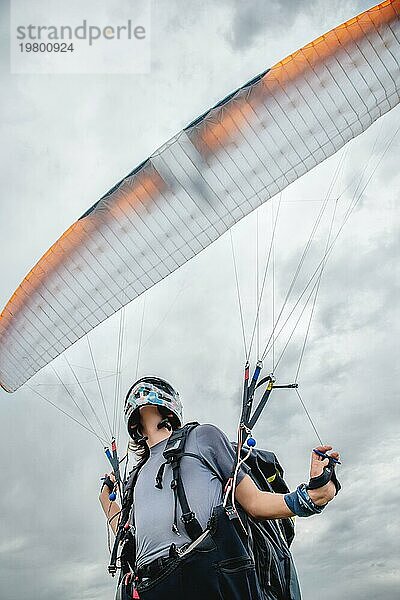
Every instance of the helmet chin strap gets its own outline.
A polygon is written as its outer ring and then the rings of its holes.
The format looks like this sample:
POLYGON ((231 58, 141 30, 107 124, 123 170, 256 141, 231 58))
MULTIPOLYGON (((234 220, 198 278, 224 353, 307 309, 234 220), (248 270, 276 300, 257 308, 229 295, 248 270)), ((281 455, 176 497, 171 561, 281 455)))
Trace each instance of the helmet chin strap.
POLYGON ((168 417, 161 420, 160 423, 158 423, 157 427, 159 430, 163 428, 168 429, 166 430, 170 431, 172 430, 172 426, 168 418, 168 417))

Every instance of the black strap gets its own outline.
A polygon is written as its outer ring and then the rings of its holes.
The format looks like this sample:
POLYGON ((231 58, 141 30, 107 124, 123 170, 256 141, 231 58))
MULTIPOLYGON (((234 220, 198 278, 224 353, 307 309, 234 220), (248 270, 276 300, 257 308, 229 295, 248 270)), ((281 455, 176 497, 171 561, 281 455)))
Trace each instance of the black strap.
MULTIPOLYGON (((191 456, 203 460, 199 456, 189 453, 185 453, 184 449, 188 435, 194 428, 198 426, 197 422, 187 424, 183 427, 173 432, 168 441, 163 454, 167 464, 171 464, 172 470, 172 479, 171 486, 174 496, 174 520, 172 526, 172 531, 179 535, 177 517, 178 501, 181 508, 182 514, 181 518, 187 534, 193 542, 202 532, 202 528, 196 517, 194 512, 190 508, 181 476, 181 460, 183 456, 191 456)), ((156 487, 162 487, 162 479, 165 466, 165 462, 159 469, 156 479, 156 487)))
MULTIPOLYGON (((161 465, 157 473, 155 486, 158 490, 163 488, 163 478, 165 470, 166 465, 169 464, 170 460, 169 462, 168 460, 161 464, 161 465)), ((203 464, 209 468, 211 468, 207 461, 202 457, 193 453, 188 453, 182 452, 184 453, 180 454, 180 458, 187 456, 200 460, 203 464)))
MULTIPOLYGON (((158 490, 163 488, 163 478, 165 470, 166 465, 172 462, 168 460, 162 463, 157 473, 155 481, 156 481, 155 486, 158 490)), ((189 453, 183 452, 180 456, 180 458, 187 456, 194 458, 200 461, 208 468, 214 472, 219 479, 221 478, 215 471, 211 465, 201 456, 193 453, 189 453)))
POLYGON ((107 486, 109 493, 112 493, 114 490, 115 485, 113 481, 110 479, 109 475, 105 475, 102 479, 101 492, 103 491, 104 486, 107 486))
POLYGON ((336 495, 339 491, 341 489, 341 485, 338 480, 335 471, 335 464, 334 460, 330 457, 329 463, 323 470, 322 474, 316 477, 311 478, 307 486, 307 489, 317 489, 322 487, 330 481, 334 483, 336 490, 336 495))
POLYGON ((174 500, 174 517, 172 526, 172 530, 175 534, 180 535, 177 522, 178 497, 177 488, 178 483, 177 482, 176 475, 177 477, 177 472, 174 473, 174 468, 173 471, 173 478, 171 482, 171 489, 173 490, 174 500))
MULTIPOLYGON (((128 532, 125 527, 128 522, 133 501, 134 488, 140 471, 147 459, 145 456, 134 468, 131 472, 125 486, 121 510, 121 514, 119 523, 110 558, 108 569, 109 573, 114 576, 117 570, 117 562, 119 546, 124 540, 128 532)), ((132 516, 132 524, 131 529, 135 530, 134 513, 132 516)), ((121 575, 124 575, 124 565, 121 564, 121 575)), ((131 559, 133 565, 135 561, 134 550, 131 559)))
POLYGON ((155 487, 158 489, 162 489, 163 487, 162 483, 165 467, 168 464, 167 461, 161 465, 156 476, 156 480, 155 487))
POLYGON ((194 512, 190 508, 182 480, 181 476, 180 461, 182 457, 181 456, 172 462, 173 479, 171 483, 171 488, 173 489, 175 501, 174 518, 174 522, 172 527, 173 531, 178 532, 177 519, 177 501, 178 499, 182 512, 181 519, 184 525, 186 532, 192 541, 196 540, 202 533, 202 528, 196 517, 194 512))
POLYGON ((262 382, 268 382, 268 386, 259 402, 259 403, 252 416, 246 424, 251 431, 253 429, 265 406, 273 389, 270 375, 262 382))

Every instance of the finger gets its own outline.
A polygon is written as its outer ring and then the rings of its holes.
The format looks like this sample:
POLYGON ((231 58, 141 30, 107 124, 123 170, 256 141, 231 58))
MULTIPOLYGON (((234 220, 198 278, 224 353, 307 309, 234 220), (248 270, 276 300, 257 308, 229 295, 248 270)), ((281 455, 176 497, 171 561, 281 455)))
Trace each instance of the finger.
POLYGON ((337 452, 332 452, 330 455, 334 460, 340 463, 340 454, 337 452))
POLYGON ((324 452, 318 448, 314 448, 312 452, 312 460, 317 461, 321 461, 327 458, 327 456, 328 456, 326 452, 324 452))
POLYGON ((326 452, 330 450, 332 450, 333 446, 329 445, 323 445, 315 447, 315 449, 320 451, 322 452, 326 452))

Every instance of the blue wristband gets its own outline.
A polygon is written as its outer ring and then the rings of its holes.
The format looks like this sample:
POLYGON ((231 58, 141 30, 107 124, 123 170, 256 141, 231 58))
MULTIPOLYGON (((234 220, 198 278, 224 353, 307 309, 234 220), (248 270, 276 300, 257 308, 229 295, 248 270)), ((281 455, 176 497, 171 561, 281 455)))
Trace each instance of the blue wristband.
POLYGON ((301 484, 295 491, 285 495, 284 498, 286 504, 293 514, 302 517, 306 517, 321 513, 326 505, 319 506, 312 501, 308 493, 306 484, 301 484))

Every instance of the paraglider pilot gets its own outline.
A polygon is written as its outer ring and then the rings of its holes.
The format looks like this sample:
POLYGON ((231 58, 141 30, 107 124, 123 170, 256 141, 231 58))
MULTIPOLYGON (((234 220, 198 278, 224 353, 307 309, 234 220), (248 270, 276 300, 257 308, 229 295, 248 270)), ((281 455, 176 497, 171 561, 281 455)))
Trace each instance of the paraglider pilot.
POLYGON ((121 510, 117 503, 109 500, 115 480, 112 473, 105 479, 100 495, 100 501, 116 537, 116 541, 111 562, 117 564, 116 557, 120 555, 121 573, 118 589, 119 598, 140 598, 144 600, 198 600, 249 600, 286 598, 292 600, 301 598, 300 589, 288 546, 279 534, 275 543, 272 535, 267 535, 260 545, 255 524, 250 536, 248 523, 280 524, 294 516, 306 517, 321 513, 340 488, 334 469, 340 455, 329 445, 318 446, 312 453, 309 483, 300 485, 295 491, 284 494, 259 489, 247 464, 238 460, 235 450, 223 432, 213 425, 188 424, 182 428, 182 405, 178 394, 170 384, 158 377, 146 377, 137 381, 128 392, 125 403, 125 420, 140 461, 126 481, 121 510), (229 503, 227 490, 230 484, 233 489, 229 503), (257 572, 255 563, 263 566, 257 572))

